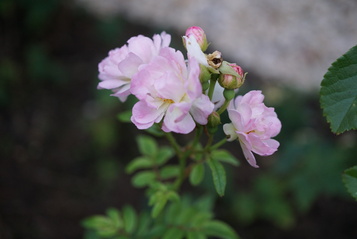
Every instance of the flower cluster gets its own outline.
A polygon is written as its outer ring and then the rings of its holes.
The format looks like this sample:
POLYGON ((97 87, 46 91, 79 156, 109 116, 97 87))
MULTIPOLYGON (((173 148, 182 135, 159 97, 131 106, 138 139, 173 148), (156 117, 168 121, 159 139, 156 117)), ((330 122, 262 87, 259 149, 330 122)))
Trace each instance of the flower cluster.
POLYGON ((252 152, 261 155, 271 155, 277 150, 279 143, 272 138, 280 132, 281 124, 273 108, 266 107, 263 102, 264 97, 260 91, 252 91, 243 96, 238 96, 234 99, 237 89, 243 85, 246 75, 238 64, 225 62, 219 50, 209 54, 205 53, 208 46, 206 35, 200 27, 192 27, 187 29, 186 33, 183 37, 183 43, 187 50, 187 60, 183 53, 170 47, 171 36, 164 32, 159 35, 154 35, 152 39, 140 35, 129 39, 126 45, 110 51, 108 56, 99 63, 99 89, 108 89, 113 91, 113 96, 118 97, 123 103, 131 93, 138 99, 132 110, 131 120, 138 129, 147 129, 157 122, 164 132, 173 132, 183 134, 187 134, 193 131, 199 125, 206 127, 208 133, 213 133, 221 123, 220 116, 227 109, 231 123, 222 125, 228 141, 238 140, 249 163, 254 167, 258 167, 252 152))

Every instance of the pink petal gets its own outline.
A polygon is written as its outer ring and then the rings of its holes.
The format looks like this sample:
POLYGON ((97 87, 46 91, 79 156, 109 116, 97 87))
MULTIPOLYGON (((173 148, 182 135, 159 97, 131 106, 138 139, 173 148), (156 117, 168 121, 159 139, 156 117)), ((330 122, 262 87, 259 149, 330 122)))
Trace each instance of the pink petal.
POLYGON ((244 155, 246 159, 250 165, 256 168, 260 168, 259 167, 256 163, 256 161, 255 157, 252 152, 248 149, 244 143, 242 143, 240 144, 244 155))
POLYGON ((184 109, 177 107, 173 105, 171 105, 167 111, 163 122, 163 130, 166 132, 174 132, 184 134, 190 133, 195 127, 196 125, 190 114, 184 112, 188 110, 189 109, 184 109))
POLYGON ((212 113, 214 108, 214 104, 210 101, 208 96, 206 95, 202 95, 194 101, 190 110, 190 112, 196 122, 202 125, 206 125, 208 116, 212 113))
POLYGON ((162 118, 164 115, 164 111, 155 108, 151 108, 147 106, 147 104, 143 101, 139 101, 133 106, 131 121, 140 129, 146 129, 150 127, 156 122, 160 122, 162 118))
POLYGON ((124 60, 118 64, 118 68, 122 74, 129 78, 133 78, 131 77, 138 72, 138 69, 141 64, 143 64, 143 61, 136 55, 130 52, 125 60, 124 60))

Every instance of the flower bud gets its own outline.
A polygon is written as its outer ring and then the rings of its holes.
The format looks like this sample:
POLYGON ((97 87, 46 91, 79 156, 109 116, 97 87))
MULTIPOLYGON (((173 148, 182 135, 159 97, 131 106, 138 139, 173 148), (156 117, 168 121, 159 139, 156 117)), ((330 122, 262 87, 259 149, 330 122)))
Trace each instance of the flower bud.
POLYGON ((199 78, 201 83, 203 84, 209 81, 211 77, 211 73, 210 72, 205 65, 200 64, 200 73, 199 78))
POLYGON ((201 28, 197 26, 193 26, 193 27, 188 28, 185 35, 188 37, 191 35, 193 35, 198 43, 202 51, 205 51, 207 49, 208 45, 206 35, 202 28, 201 28))
POLYGON ((235 64, 231 64, 226 62, 223 62, 221 68, 220 66, 219 70, 221 74, 218 81, 220 85, 226 89, 228 89, 232 90, 241 87, 244 82, 245 78, 245 75, 241 67, 235 64))
POLYGON ((208 121, 207 126, 211 128, 213 128, 217 126, 221 123, 220 116, 217 112, 212 112, 208 117, 208 121))

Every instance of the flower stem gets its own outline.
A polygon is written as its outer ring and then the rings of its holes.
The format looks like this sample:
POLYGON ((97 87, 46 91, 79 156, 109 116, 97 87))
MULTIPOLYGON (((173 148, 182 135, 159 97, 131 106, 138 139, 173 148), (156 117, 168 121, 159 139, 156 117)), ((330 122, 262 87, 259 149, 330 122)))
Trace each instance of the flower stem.
POLYGON ((180 158, 182 153, 180 145, 179 145, 173 135, 169 132, 170 133, 165 133, 165 135, 166 137, 173 147, 178 157, 180 158))
POLYGON ((218 114, 222 114, 227 108, 230 102, 230 100, 225 100, 224 104, 221 106, 217 112, 218 114))
POLYGON ((226 144, 227 139, 225 138, 223 139, 210 147, 211 150, 214 150, 218 148, 224 144, 225 142, 226 144))
POLYGON ((209 99, 212 100, 212 98, 215 86, 217 79, 217 77, 212 74, 211 78, 210 83, 208 94, 209 99))

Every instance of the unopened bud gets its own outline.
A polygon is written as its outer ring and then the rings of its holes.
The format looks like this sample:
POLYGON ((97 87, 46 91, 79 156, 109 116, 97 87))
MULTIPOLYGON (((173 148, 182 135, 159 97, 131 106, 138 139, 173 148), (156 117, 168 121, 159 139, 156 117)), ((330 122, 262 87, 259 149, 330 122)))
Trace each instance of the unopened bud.
POLYGON ((208 45, 206 35, 202 28, 201 28, 197 26, 193 26, 193 27, 188 28, 185 35, 188 37, 191 35, 193 35, 194 36, 202 51, 205 51, 208 47, 208 45))
POLYGON ((221 67, 223 61, 221 52, 217 51, 215 51, 211 54, 208 54, 207 57, 207 61, 209 65, 215 69, 219 69, 217 68, 221 67))
POLYGON ((227 89, 231 90, 240 88, 244 82, 245 78, 245 75, 241 67, 235 64, 231 64, 226 62, 223 62, 223 63, 219 70, 221 74, 218 81, 220 85, 226 89, 227 89))
POLYGON ((211 77, 211 73, 210 72, 205 65, 200 64, 200 73, 199 78, 201 83, 203 84, 209 81, 211 77))
POLYGON ((215 111, 211 113, 208 117, 208 124, 207 122, 208 127, 213 128, 217 126, 221 123, 220 116, 217 112, 216 113, 215 111))

